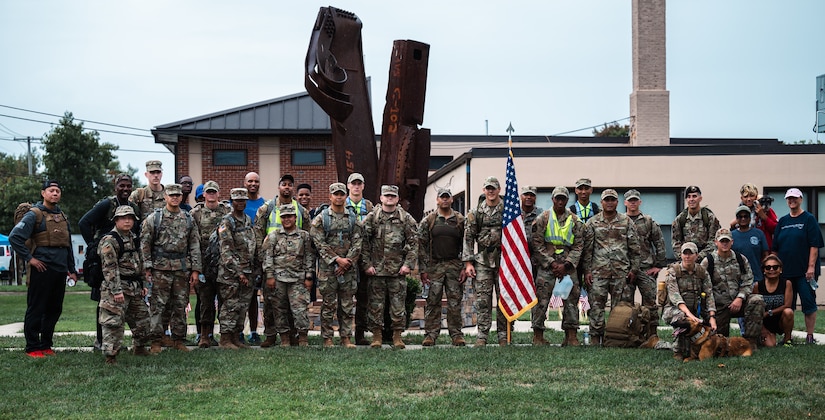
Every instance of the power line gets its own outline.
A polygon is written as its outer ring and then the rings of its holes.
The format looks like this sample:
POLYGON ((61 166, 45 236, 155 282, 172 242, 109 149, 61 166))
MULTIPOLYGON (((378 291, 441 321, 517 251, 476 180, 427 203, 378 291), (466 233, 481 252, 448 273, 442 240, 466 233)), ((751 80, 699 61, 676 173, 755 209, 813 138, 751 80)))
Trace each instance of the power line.
MULTIPOLYGON (((84 127, 83 130, 88 131, 92 131, 109 133, 140 137, 153 138, 153 136, 144 134, 131 133, 100 129, 92 128, 88 128, 84 127)), ((58 123, 46 121, 38 120, 15 116, 4 114, 0 114, 0 117, 4 117, 22 120, 39 123, 52 125, 53 126, 58 124, 58 123)))
MULTIPOLYGON (((140 131, 150 131, 144 128, 140 128, 101 122, 73 117, 74 119, 82 122, 86 122, 95 124, 115 127, 128 129, 140 131)), ((0 108, 1 107, 37 114, 62 118, 64 115, 59 115, 43 112, 31 110, 0 104, 0 108)))

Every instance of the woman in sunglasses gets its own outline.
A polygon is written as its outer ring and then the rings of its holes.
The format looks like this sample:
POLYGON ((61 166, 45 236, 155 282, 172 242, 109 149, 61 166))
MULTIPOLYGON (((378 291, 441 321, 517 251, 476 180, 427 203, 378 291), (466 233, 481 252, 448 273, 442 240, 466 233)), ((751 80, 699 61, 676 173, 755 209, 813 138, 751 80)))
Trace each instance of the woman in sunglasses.
POLYGON ((794 321, 794 317, 791 305, 793 295, 791 281, 786 279, 781 279, 782 269, 782 263, 778 256, 771 254, 764 258, 761 263, 765 279, 754 284, 753 293, 762 295, 765 303, 765 311, 761 336, 762 340, 762 345, 766 347, 774 347, 777 343, 777 334, 784 333, 783 345, 792 347, 792 332, 794 321))

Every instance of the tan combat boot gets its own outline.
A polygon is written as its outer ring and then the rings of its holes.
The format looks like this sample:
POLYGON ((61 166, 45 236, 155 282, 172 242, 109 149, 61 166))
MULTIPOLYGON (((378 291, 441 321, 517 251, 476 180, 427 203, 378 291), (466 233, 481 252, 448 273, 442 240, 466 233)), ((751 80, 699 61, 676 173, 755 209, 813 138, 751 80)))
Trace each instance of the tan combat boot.
POLYGON ((208 327, 204 326, 201 329, 200 333, 200 337, 198 343, 198 347, 201 348, 209 348, 211 344, 210 342, 209 333, 212 331, 209 331, 208 327))
POLYGON ((466 346, 466 342, 463 337, 464 336, 457 336, 452 338, 452 345, 455 346, 459 346, 461 347, 466 346))
POLYGON ((305 330, 304 332, 299 332, 298 337, 298 345, 302 347, 306 347, 309 345, 308 342, 308 334, 305 330))
POLYGON ((159 354, 162 350, 162 345, 160 340, 155 340, 151 342, 150 353, 154 355, 159 354))
POLYGON ((372 341, 370 345, 371 348, 381 348, 382 346, 382 329, 378 328, 380 329, 377 329, 373 330, 373 336, 372 341))
POLYGON ((426 336, 422 343, 422 346, 428 347, 430 346, 434 346, 435 342, 435 341, 430 335, 426 336))
POLYGON ((567 343, 562 345, 564 346, 579 346, 580 344, 577 338, 577 330, 575 329, 568 329, 566 330, 565 331, 565 343, 567 343))
POLYGON ((509 344, 506 338, 501 338, 503 339, 499 339, 498 343, 500 347, 504 347, 508 345, 509 344))
POLYGON ((183 352, 188 352, 190 351, 188 347, 184 344, 183 340, 175 340, 173 343, 173 349, 183 352))
POLYGON ((334 345, 332 338, 325 338, 324 337, 322 346, 326 348, 330 348, 335 346, 334 345))
POLYGON ((544 338, 544 330, 538 328, 534 328, 534 333, 532 341, 532 345, 535 346, 547 345, 551 343, 544 338))
POLYGON ((392 342, 393 347, 399 349, 403 349, 405 348, 405 344, 402 339, 401 337, 402 331, 400 330, 394 330, 393 335, 393 344, 392 342))
POLYGON ((475 342, 474 347, 485 347, 487 343, 487 340, 482 338, 477 338, 477 339, 475 342))
POLYGON ((228 333, 230 334, 220 334, 219 348, 224 349, 228 349, 237 350, 238 348, 233 342, 231 337, 233 333, 228 333))
POLYGON ((280 347, 285 348, 287 348, 291 346, 290 339, 290 333, 280 333, 281 342, 280 343, 280 347))
POLYGON ((234 345, 240 349, 248 349, 250 346, 244 342, 241 341, 240 336, 240 332, 234 332, 236 333, 228 334, 231 340, 234 345))
POLYGON ((341 346, 345 348, 356 348, 356 345, 351 342, 349 337, 347 336, 341 338, 341 346))
POLYGON ((295 329, 291 329, 289 332, 289 342, 291 346, 296 346, 300 345, 298 335, 298 331, 295 329))
POLYGON ((273 334, 266 337, 266 338, 260 345, 261 348, 268 348, 277 344, 277 334, 273 334))

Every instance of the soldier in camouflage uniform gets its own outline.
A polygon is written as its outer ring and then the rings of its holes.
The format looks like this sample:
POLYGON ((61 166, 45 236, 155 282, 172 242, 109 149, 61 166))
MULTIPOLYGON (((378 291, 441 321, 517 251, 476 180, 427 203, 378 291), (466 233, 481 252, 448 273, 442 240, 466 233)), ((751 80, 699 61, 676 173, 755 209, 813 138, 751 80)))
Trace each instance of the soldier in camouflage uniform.
POLYGON ((386 298, 390 300, 389 314, 392 321, 393 339, 393 347, 402 349, 406 347, 400 335, 406 327, 406 277, 417 264, 418 256, 418 240, 416 231, 417 227, 415 220, 398 205, 398 187, 394 185, 383 185, 381 189, 381 206, 374 209, 363 222, 363 244, 362 265, 369 281, 369 320, 373 335, 371 347, 379 349, 382 345, 382 331, 384 327, 384 309, 386 298))
POLYGON ((466 345, 462 332, 461 305, 466 276, 460 258, 462 247, 465 219, 462 214, 452 209, 453 199, 450 189, 440 188, 437 191, 437 209, 425 217, 421 222, 418 229, 419 245, 419 269, 422 282, 430 285, 425 311, 425 326, 426 336, 422 345, 433 346, 441 330, 442 296, 446 293, 447 301, 447 324, 453 347, 466 345))
POLYGON ((164 187, 161 183, 162 175, 162 162, 158 160, 151 160, 146 162, 146 170, 145 175, 148 182, 148 186, 133 191, 129 197, 129 201, 137 205, 140 210, 139 220, 143 220, 156 209, 163 208, 166 204, 164 194, 164 187))
MULTIPOLYGON (((356 345, 367 345, 371 343, 364 338, 365 333, 369 327, 368 312, 369 314, 369 287, 367 277, 359 267, 358 275, 359 279, 356 294, 355 325, 355 333, 354 337, 356 345)), ((373 204, 370 200, 363 197, 363 191, 365 187, 365 181, 362 174, 355 172, 349 175, 347 182, 348 191, 349 193, 344 206, 356 214, 357 221, 362 222, 373 209, 373 204)))
POLYGON ((729 337, 730 322, 731 318, 744 317, 745 330, 741 332, 742 337, 749 340, 753 349, 757 348, 762 329, 765 306, 762 295, 753 293, 753 273, 746 257, 741 254, 737 255, 741 260, 742 265, 735 254, 731 249, 733 240, 730 230, 726 228, 720 228, 715 235, 716 251, 708 255, 701 265, 707 271, 712 283, 714 299, 717 310, 716 314, 718 327, 717 333, 729 337), (710 259, 713 259, 713 270, 708 269, 710 259))
POLYGON ((616 211, 618 204, 618 193, 613 189, 605 189, 601 195, 602 211, 591 218, 585 226, 583 255, 585 274, 585 281, 590 287, 589 297, 591 308, 589 312, 591 341, 596 345, 602 345, 605 326, 605 309, 608 293, 611 297, 611 307, 615 307, 620 300, 627 284, 635 282, 640 268, 640 246, 634 222, 627 216, 616 211))
MULTIPOLYGON (((464 269, 466 276, 473 279, 473 285, 476 295, 476 309, 478 313, 478 334, 475 346, 479 347, 486 345, 492 322, 492 311, 494 306, 493 293, 499 295, 499 268, 501 256, 501 240, 504 203, 500 195, 500 184, 496 177, 487 177, 483 185, 484 200, 479 203, 477 207, 469 212, 465 221, 464 245, 461 258, 464 263, 464 269), (477 244, 479 252, 474 252, 477 244)), ((497 309, 497 335, 499 345, 507 345, 507 337, 506 318, 499 307, 495 305, 497 309)))
POLYGON ((267 235, 263 243, 264 260, 263 267, 266 279, 267 296, 273 297, 269 304, 275 309, 274 325, 281 338, 281 347, 288 347, 291 336, 288 316, 291 312, 294 319, 294 326, 297 331, 299 346, 308 346, 307 336, 309 327, 308 307, 309 303, 309 292, 312 286, 312 275, 315 265, 315 261, 311 239, 308 232, 296 227, 296 207, 290 204, 280 206, 279 210, 281 225, 267 235))
POLYGON ((537 189, 535 186, 525 186, 521 188, 521 205, 523 222, 525 227, 527 241, 528 245, 531 241, 532 225, 536 219, 544 210, 540 207, 536 207, 537 189))
POLYGON ((124 333, 124 322, 128 323, 132 332, 135 355, 148 355, 147 349, 150 327, 150 316, 148 308, 143 300, 148 290, 144 287, 141 258, 137 248, 138 237, 131 230, 136 222, 136 216, 133 207, 125 205, 117 207, 113 219, 116 228, 101 238, 99 245, 99 253, 102 263, 103 281, 101 287, 101 293, 99 322, 103 330, 102 348, 107 364, 114 364, 122 344, 124 333))
POLYGON ((672 244, 674 255, 678 255, 682 244, 688 242, 693 242, 699 250, 698 262, 700 262, 709 254, 715 251, 713 240, 716 231, 720 228, 720 224, 714 213, 706 207, 701 206, 702 197, 700 188, 696 186, 690 186, 685 189, 685 199, 687 206, 673 221, 671 230, 672 244))
POLYGON ((318 252, 318 288, 323 300, 321 311, 321 334, 325 348, 333 346, 333 338, 334 332, 332 326, 334 317, 337 311, 341 346, 348 348, 356 348, 351 341, 355 293, 357 288, 358 264, 362 246, 361 227, 357 222, 354 212, 345 207, 347 192, 345 184, 336 182, 329 186, 330 198, 330 206, 319 213, 312 221, 310 235, 318 252))
POLYGON ((189 214, 180 210, 179 205, 183 198, 180 184, 170 184, 165 187, 166 207, 156 210, 143 220, 141 227, 141 255, 147 279, 151 288, 150 304, 152 320, 151 332, 152 344, 150 351, 154 354, 161 352, 161 338, 164 333, 162 315, 165 310, 170 311, 170 323, 174 348, 181 351, 189 351, 183 342, 187 331, 186 308, 189 303, 189 289, 196 284, 202 268, 199 233, 189 214))
MULTIPOLYGON (((650 215, 642 214, 640 207, 642 202, 639 191, 632 189, 624 193, 625 203, 627 210, 626 215, 635 222, 640 245, 640 270, 635 281, 626 285, 622 301, 634 302, 636 289, 638 286, 642 299, 642 304, 648 308, 650 316, 658 318, 658 312, 656 302, 658 272, 667 265, 665 246, 661 229, 650 215)), ((649 337, 657 334, 658 319, 649 319, 650 330, 645 334, 649 337)))
MULTIPOLYGON (((670 265, 667 270, 665 283, 666 289, 666 296, 663 303, 660 296, 659 303, 664 305, 662 318, 665 323, 671 325, 678 324, 687 320, 702 322, 702 318, 708 319, 711 329, 716 330, 716 307, 710 279, 705 270, 700 265, 696 264, 698 257, 698 248, 693 242, 687 242, 681 246, 680 251, 681 261, 670 265)), ((684 356, 684 352, 689 351, 688 338, 683 333, 683 328, 676 328, 675 333, 677 340, 674 349, 674 358, 681 360, 684 356)))
POLYGON ((579 316, 578 303, 581 291, 576 268, 580 263, 584 242, 584 225, 578 217, 566 207, 570 194, 566 187, 560 186, 552 191, 553 208, 541 213, 532 226, 531 245, 532 259, 536 262, 537 274, 535 284, 538 304, 532 308, 531 318, 534 331, 533 345, 550 344, 544 337, 546 314, 550 301, 550 297, 556 281, 560 281, 565 275, 569 275, 574 284, 567 299, 563 301, 562 326, 566 334, 561 346, 578 346, 577 332, 579 324, 579 316))
POLYGON ((257 251, 257 244, 250 217, 244 212, 248 198, 248 191, 244 188, 235 188, 230 191, 232 212, 221 219, 217 229, 220 248, 220 260, 217 281, 222 304, 218 317, 220 326, 220 348, 236 349, 249 347, 239 340, 244 327, 244 322, 254 291, 251 277, 253 269, 253 261, 257 251))
MULTIPOLYGON (((209 238, 216 230, 222 218, 231 212, 231 208, 219 200, 219 186, 217 182, 209 180, 204 184, 203 193, 204 201, 197 203, 190 213, 200 235, 201 256, 204 256, 209 245, 209 238)), ((217 281, 218 267, 204 267, 204 273, 205 282, 197 282, 196 289, 198 302, 196 306, 200 311, 199 318, 201 323, 198 325, 200 336, 197 347, 208 348, 212 345, 212 340, 216 316, 215 299, 219 295, 217 281)))

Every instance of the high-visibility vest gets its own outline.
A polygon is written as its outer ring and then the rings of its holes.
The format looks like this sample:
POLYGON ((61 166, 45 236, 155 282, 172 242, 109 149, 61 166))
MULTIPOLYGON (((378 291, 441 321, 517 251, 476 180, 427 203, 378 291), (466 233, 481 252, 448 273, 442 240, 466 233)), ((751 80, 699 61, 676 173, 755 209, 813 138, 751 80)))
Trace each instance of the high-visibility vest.
MULTIPOLYGON (((274 231, 278 228, 282 226, 281 222, 279 206, 275 204, 276 200, 273 199, 269 204, 275 207, 270 212, 266 233, 268 234, 274 231)), ((302 224, 303 218, 299 211, 300 207, 295 199, 292 199, 292 204, 296 211, 297 225, 300 230, 302 228, 302 224)))
POLYGON ((555 212, 551 208, 550 212, 552 217, 548 222, 545 232, 545 241, 552 243, 556 246, 555 253, 558 254, 565 252, 563 246, 570 246, 573 244, 574 236, 572 228, 573 224, 573 217, 569 216, 563 226, 559 223, 555 212))

